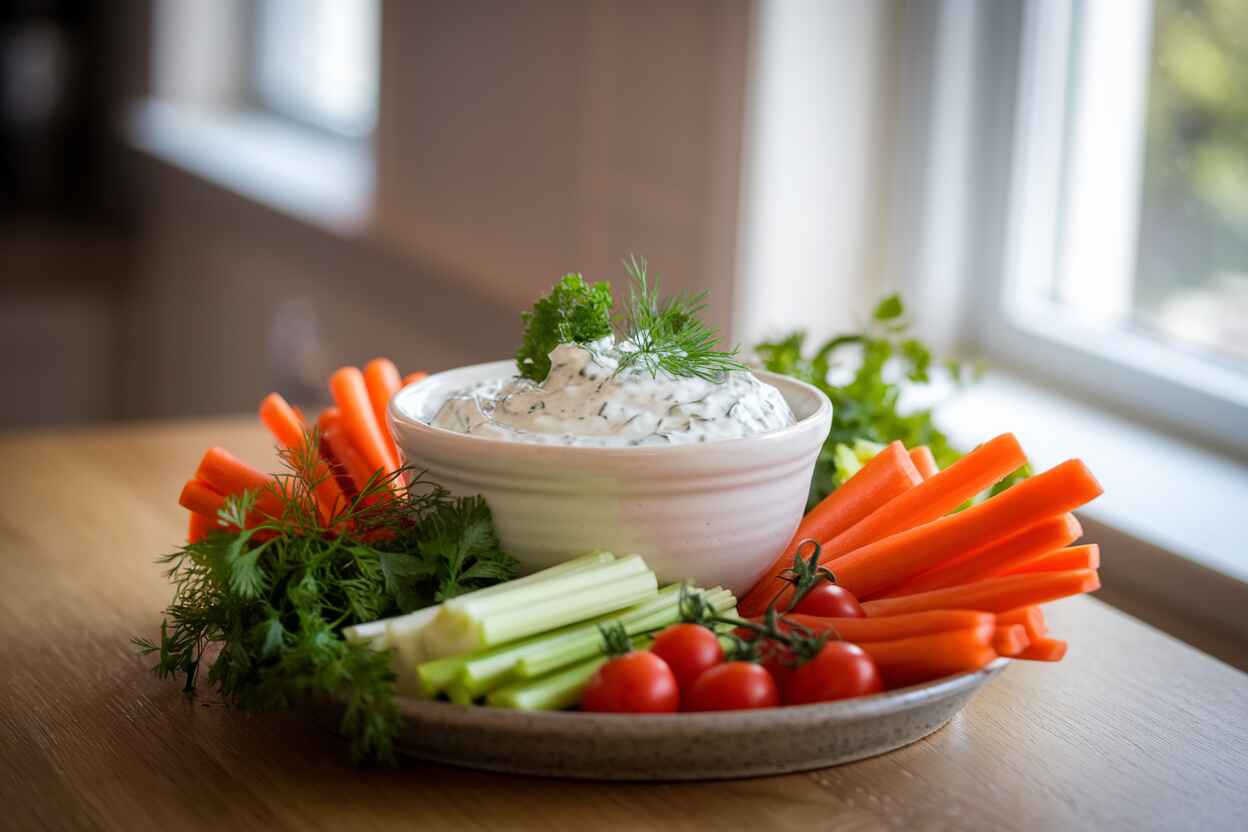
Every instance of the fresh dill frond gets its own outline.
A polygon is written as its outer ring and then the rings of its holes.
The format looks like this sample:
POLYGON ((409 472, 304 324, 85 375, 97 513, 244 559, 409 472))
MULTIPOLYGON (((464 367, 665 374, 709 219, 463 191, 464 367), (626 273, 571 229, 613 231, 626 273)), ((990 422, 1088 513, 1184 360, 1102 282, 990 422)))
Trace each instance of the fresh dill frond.
POLYGON ((723 351, 718 349, 720 338, 719 333, 700 319, 707 306, 705 291, 691 295, 684 293, 663 299, 657 277, 651 285, 646 259, 630 255, 623 263, 632 280, 628 307, 622 322, 620 355, 617 373, 636 368, 656 376, 661 371, 676 377, 695 377, 714 382, 722 381, 727 372, 745 369, 737 357, 738 349, 723 351))
POLYGON ((273 710, 325 699, 338 700, 345 708, 340 730, 351 739, 352 757, 391 760, 399 722, 390 655, 343 639, 343 627, 404 612, 512 577, 516 563, 501 550, 488 507, 482 498, 454 498, 437 485, 407 471, 375 476, 361 492, 335 510, 327 530, 322 527, 315 495, 322 478, 329 476, 317 451, 318 437, 312 432, 301 450, 281 453, 287 472, 276 475, 272 489, 285 501, 282 515, 246 529, 258 497, 254 492, 228 498, 218 517, 221 529, 162 558, 174 590, 157 640, 134 639, 140 653, 157 655, 154 671, 159 677, 184 677, 186 692, 195 691, 208 653, 219 650, 207 671, 207 681, 229 703, 244 709, 273 710))

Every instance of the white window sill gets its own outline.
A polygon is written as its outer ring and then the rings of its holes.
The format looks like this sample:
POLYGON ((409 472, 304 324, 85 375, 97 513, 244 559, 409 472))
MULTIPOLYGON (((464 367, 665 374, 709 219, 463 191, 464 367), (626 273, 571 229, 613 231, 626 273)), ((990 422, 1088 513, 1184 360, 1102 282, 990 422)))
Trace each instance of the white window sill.
MULTIPOLYGON (((1035 468, 1043 469, 1071 457, 1083 457, 1105 488, 1105 494, 1080 512, 1085 517, 1248 586, 1248 463, 1197 446, 1004 373, 997 372, 937 407, 937 421, 955 443, 968 448, 1008 426, 1027 450, 1035 468)), ((1183 593, 1183 587, 1172 587, 1173 592, 1183 593)))
POLYGON ((336 138, 268 114, 242 111, 216 111, 157 100, 135 102, 127 116, 125 128, 130 142, 139 149, 159 159, 256 202, 343 235, 355 235, 361 232, 370 217, 374 179, 374 165, 369 143, 336 138))

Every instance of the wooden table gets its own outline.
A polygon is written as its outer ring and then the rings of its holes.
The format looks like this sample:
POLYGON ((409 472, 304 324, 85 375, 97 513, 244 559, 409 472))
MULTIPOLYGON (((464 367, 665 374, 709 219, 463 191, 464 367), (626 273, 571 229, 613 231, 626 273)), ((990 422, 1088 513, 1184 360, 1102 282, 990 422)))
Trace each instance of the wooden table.
POLYGON ((175 684, 156 680, 127 644, 133 634, 153 635, 169 590, 152 559, 180 542, 185 524, 175 496, 205 447, 218 443, 259 464, 269 455, 268 442, 251 420, 233 420, 0 436, 0 628, 0 828, 263 828, 596 829, 607 827, 681 829, 1233 829, 1248 825, 1248 677, 1092 599, 1071 600, 1052 608, 1053 630, 1073 638, 1072 654, 1061 664, 1016 663, 943 731, 908 748, 861 763, 799 775, 720 783, 611 785, 508 777, 411 762, 396 771, 349 769, 339 740, 295 714, 247 716, 203 698, 188 701, 175 684))

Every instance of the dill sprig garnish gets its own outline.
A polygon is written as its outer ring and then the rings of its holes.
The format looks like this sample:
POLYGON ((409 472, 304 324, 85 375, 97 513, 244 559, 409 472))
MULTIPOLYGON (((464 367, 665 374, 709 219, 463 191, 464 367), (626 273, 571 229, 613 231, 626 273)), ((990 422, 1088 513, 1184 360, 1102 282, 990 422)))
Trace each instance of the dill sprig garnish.
POLYGON ((658 280, 650 281, 646 259, 631 255, 623 261, 632 282, 627 310, 612 320, 614 302, 609 283, 587 284, 579 273, 566 275, 549 292, 535 303, 532 311, 521 314, 526 329, 515 359, 521 376, 541 383, 552 369, 548 354, 559 344, 589 344, 614 333, 619 361, 615 374, 640 369, 656 377, 660 371, 676 377, 695 377, 719 383, 728 372, 745 368, 736 357, 738 350, 719 351, 720 335, 699 318, 706 308, 707 291, 661 298, 658 280))
POLYGON ((256 492, 227 498, 218 518, 220 529, 161 558, 175 591, 164 613, 159 640, 133 639, 141 654, 157 654, 154 672, 163 679, 183 676, 187 693, 195 691, 208 653, 219 650, 207 671, 207 681, 227 703, 249 710, 274 710, 332 698, 344 704, 341 731, 350 738, 353 759, 393 760, 393 741, 400 725, 390 655, 342 638, 343 627, 413 610, 513 576, 516 563, 500 549, 488 506, 481 497, 457 498, 410 470, 376 475, 356 496, 340 507, 324 530, 314 494, 324 475, 315 431, 300 450, 281 453, 286 472, 276 475, 272 490, 283 499, 283 515, 255 523, 256 492))
POLYGON ((695 377, 714 382, 722 381, 727 373, 745 368, 737 358, 738 348, 727 351, 719 350, 720 337, 717 331, 705 324, 700 317, 707 307, 707 291, 691 295, 684 293, 662 299, 658 278, 651 285, 646 259, 630 255, 624 262, 625 269, 633 280, 628 307, 622 322, 621 335, 623 343, 616 373, 638 367, 655 376, 661 371, 676 377, 695 377))

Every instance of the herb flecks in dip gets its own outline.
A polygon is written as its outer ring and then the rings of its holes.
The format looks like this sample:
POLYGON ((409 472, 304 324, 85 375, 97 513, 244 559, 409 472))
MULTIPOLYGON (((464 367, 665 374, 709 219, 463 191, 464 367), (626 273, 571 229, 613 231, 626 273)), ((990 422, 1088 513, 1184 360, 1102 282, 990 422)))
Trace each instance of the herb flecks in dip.
POLYGON ((726 373, 718 380, 677 376, 640 367, 617 369, 623 351, 609 338, 588 345, 562 344, 550 353, 551 371, 541 384, 519 376, 485 381, 451 394, 438 410, 431 425, 466 434, 527 443, 609 447, 680 445, 745 437, 793 425, 795 417, 779 392, 743 369, 726 373))

